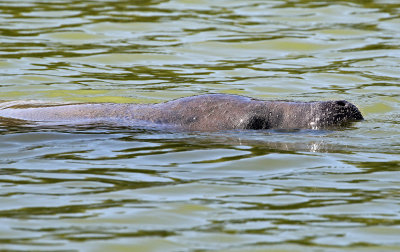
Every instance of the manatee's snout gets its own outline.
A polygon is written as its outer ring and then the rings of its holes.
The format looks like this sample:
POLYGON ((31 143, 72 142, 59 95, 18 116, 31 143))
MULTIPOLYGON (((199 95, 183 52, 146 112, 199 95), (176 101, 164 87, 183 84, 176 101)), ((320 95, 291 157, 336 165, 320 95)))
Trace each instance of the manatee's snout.
POLYGON ((337 101, 325 101, 320 103, 316 112, 315 116, 319 118, 319 126, 338 126, 347 124, 356 121, 362 120, 364 119, 361 113, 357 107, 353 104, 347 101, 343 100, 339 100, 337 101))
POLYGON ((332 102, 335 104, 332 106, 336 106, 336 110, 345 115, 346 119, 353 121, 363 120, 364 119, 361 113, 357 107, 353 104, 347 101, 343 100, 338 100, 340 101, 336 101, 332 102))

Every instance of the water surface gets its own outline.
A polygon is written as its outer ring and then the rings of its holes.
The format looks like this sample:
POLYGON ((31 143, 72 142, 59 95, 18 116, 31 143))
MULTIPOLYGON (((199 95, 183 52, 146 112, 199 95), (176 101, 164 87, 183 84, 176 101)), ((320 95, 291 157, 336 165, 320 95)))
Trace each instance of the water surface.
POLYGON ((396 1, 238 1, 234 0, 208 1, 173 0, 169 1, 33 1, 0 1, 0 101, 40 100, 47 102, 128 102, 141 103, 162 102, 185 96, 208 93, 233 93, 264 99, 323 100, 344 99, 356 104, 367 119, 348 128, 331 131, 281 131, 173 132, 103 125, 43 127, 2 119, 0 125, 0 249, 9 251, 267 251, 398 251, 400 231, 400 129, 399 124, 400 4, 396 1))

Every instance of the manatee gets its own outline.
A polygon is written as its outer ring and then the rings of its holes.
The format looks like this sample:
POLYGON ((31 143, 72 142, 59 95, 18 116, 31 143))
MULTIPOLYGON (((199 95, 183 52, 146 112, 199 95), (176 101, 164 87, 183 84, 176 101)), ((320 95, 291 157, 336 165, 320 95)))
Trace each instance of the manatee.
POLYGON ((247 130, 274 129, 323 129, 344 126, 356 121, 363 120, 363 116, 356 106, 344 100, 301 102, 296 101, 260 100, 238 95, 224 94, 207 94, 182 98, 162 103, 152 104, 79 103, 75 104, 59 104, 47 105, 31 103, 12 103, 0 105, 0 117, 17 119, 39 123, 66 124, 104 123, 125 126, 140 126, 195 131, 247 130))

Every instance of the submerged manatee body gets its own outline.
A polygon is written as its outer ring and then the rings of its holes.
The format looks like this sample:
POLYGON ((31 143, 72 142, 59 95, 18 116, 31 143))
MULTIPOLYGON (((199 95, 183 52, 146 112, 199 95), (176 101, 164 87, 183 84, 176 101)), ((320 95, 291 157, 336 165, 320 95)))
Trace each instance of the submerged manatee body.
POLYGON ((345 125, 351 122, 364 119, 355 105, 343 100, 337 101, 298 102, 278 101, 265 101, 237 95, 221 94, 207 94, 177 99, 166 103, 152 104, 117 104, 105 103, 73 104, 41 105, 18 103, 0 106, 0 117, 40 122, 59 124, 70 123, 74 124, 85 123, 110 123, 120 125, 164 127, 186 130, 211 131, 241 129, 322 129, 345 125))

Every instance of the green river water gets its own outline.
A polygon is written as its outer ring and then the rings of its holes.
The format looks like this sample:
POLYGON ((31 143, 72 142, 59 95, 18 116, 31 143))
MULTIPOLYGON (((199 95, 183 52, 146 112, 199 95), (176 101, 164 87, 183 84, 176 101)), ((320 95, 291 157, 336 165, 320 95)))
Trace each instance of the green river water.
POLYGON ((293 0, 272 1, 202 0, 141 1, 115 0, 79 1, 73 0, 0 0, 0 101, 38 100, 48 102, 90 102, 145 103, 162 102, 181 97, 209 93, 238 94, 262 99, 309 100, 345 99, 357 105, 366 119, 347 128, 333 131, 302 130, 295 132, 276 131, 169 132, 129 127, 108 127, 103 125, 42 127, 0 119, 0 251, 335 251, 400 251, 400 2, 396 0, 313 1, 293 0))

